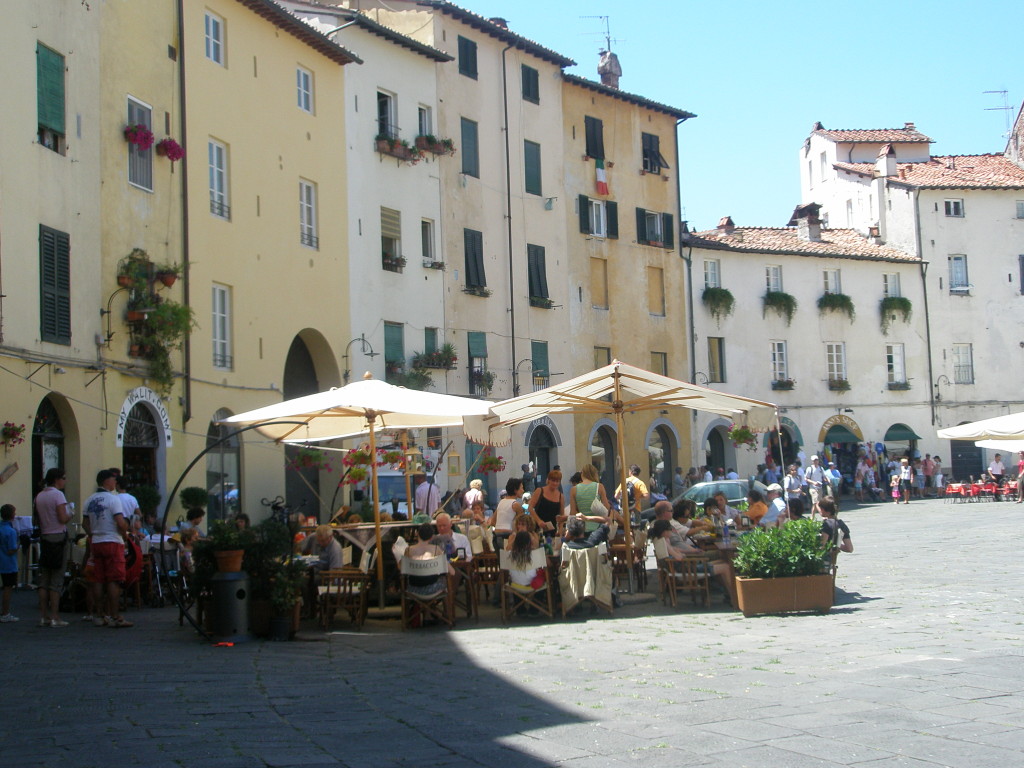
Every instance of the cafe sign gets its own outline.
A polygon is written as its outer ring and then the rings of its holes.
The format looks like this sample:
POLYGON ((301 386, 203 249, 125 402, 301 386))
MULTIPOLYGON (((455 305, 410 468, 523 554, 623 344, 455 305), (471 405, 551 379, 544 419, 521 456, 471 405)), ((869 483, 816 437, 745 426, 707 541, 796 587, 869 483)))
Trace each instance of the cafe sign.
POLYGON ((837 414, 827 419, 823 424, 819 432, 818 440, 819 444, 825 442, 826 435, 833 426, 838 426, 845 427, 856 436, 859 441, 863 441, 864 439, 861 429, 855 420, 843 414, 837 414))
POLYGON ((159 395, 149 387, 137 387, 129 392, 122 405, 118 419, 116 435, 116 447, 123 447, 126 427, 128 423, 129 414, 134 406, 140 403, 144 403, 148 405, 155 416, 158 423, 158 427, 163 433, 165 446, 172 446, 172 432, 168 413, 159 395))

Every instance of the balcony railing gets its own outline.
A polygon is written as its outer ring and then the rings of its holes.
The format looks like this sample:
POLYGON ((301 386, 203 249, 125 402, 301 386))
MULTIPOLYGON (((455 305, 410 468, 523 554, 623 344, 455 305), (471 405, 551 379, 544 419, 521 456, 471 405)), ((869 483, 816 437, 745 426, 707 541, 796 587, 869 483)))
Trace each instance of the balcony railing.
POLYGON ((973 384, 974 380, 973 365, 956 365, 954 368, 954 383, 959 384, 973 384))
POLYGON ((221 218, 228 220, 231 218, 231 207, 227 203, 211 198, 210 203, 210 209, 212 214, 221 218))
POLYGON ((318 249, 319 243, 319 238, 311 232, 307 231, 300 232, 300 243, 311 248, 318 249))

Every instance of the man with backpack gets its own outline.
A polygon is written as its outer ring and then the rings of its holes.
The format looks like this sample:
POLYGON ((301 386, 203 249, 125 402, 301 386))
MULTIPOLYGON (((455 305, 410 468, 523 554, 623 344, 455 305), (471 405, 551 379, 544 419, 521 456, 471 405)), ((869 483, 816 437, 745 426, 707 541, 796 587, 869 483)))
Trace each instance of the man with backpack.
MULTIPOLYGON (((627 499, 628 509, 638 517, 645 501, 650 495, 649 491, 646 485, 640 478, 640 468, 637 464, 630 465, 630 477, 626 480, 627 492, 627 499)), ((620 484, 615 492, 615 498, 621 505, 622 501, 622 488, 620 484)))

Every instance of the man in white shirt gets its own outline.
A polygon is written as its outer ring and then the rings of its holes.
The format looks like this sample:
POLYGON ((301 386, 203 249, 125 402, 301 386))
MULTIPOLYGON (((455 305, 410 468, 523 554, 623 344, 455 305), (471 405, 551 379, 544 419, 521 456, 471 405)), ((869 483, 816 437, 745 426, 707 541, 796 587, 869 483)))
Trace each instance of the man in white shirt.
POLYGON ((116 485, 118 496, 123 508, 123 512, 126 522, 130 522, 135 514, 141 517, 141 513, 137 499, 127 491, 127 484, 123 474, 116 477, 116 485))
POLYGON ((418 482, 415 492, 415 513, 420 514, 433 515, 441 505, 440 492, 437 486, 424 474, 417 474, 414 479, 418 482))
POLYGON ((1005 467, 1001 459, 1001 454, 996 453, 993 460, 988 467, 988 472, 996 483, 996 484, 1001 486, 1003 482, 1005 471, 1005 467))
POLYGON ((771 483, 766 489, 768 510, 764 517, 759 521, 759 525, 763 527, 771 527, 775 526, 781 515, 785 514, 787 510, 787 506, 785 501, 781 497, 783 493, 783 489, 778 483, 771 483))
POLYGON ((442 512, 435 519, 437 535, 432 538, 431 542, 436 545, 444 547, 445 551, 450 556, 458 555, 460 559, 470 562, 473 558, 471 545, 467 536, 453 529, 450 514, 442 512))
POLYGON ((92 588, 97 615, 94 622, 97 626, 132 627, 132 623, 125 620, 120 613, 120 582, 125 581, 125 569, 124 536, 129 529, 124 517, 122 504, 114 491, 116 487, 116 475, 109 470, 101 470, 97 476, 98 490, 88 498, 83 506, 83 520, 86 528, 91 537, 91 550, 94 567, 92 588))
POLYGON ((825 489, 826 494, 834 498, 838 498, 841 488, 843 478, 841 473, 836 469, 835 462, 829 461, 828 468, 825 472, 826 473, 827 485, 825 489))
POLYGON ((711 471, 709 467, 705 466, 704 471, 702 478, 702 482, 713 482, 713 476, 711 471))
POLYGON ((818 456, 815 455, 811 457, 811 465, 805 470, 804 477, 805 483, 808 487, 812 508, 816 505, 822 496, 823 488, 826 480, 824 470, 820 465, 818 456))
POLYGON ((725 479, 730 480, 735 480, 739 479, 739 475, 734 468, 730 467, 725 475, 725 479))

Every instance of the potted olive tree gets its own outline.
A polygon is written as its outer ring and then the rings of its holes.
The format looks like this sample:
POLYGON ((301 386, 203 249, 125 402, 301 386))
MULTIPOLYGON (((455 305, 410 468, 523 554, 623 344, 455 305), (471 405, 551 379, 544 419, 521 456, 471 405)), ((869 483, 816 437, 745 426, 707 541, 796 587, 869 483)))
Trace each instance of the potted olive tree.
POLYGON ((821 544, 821 522, 809 519, 792 520, 780 528, 757 529, 741 537, 733 563, 736 574, 736 590, 739 608, 746 617, 759 614, 807 611, 827 612, 832 606, 834 588, 826 557, 828 552, 821 544))

